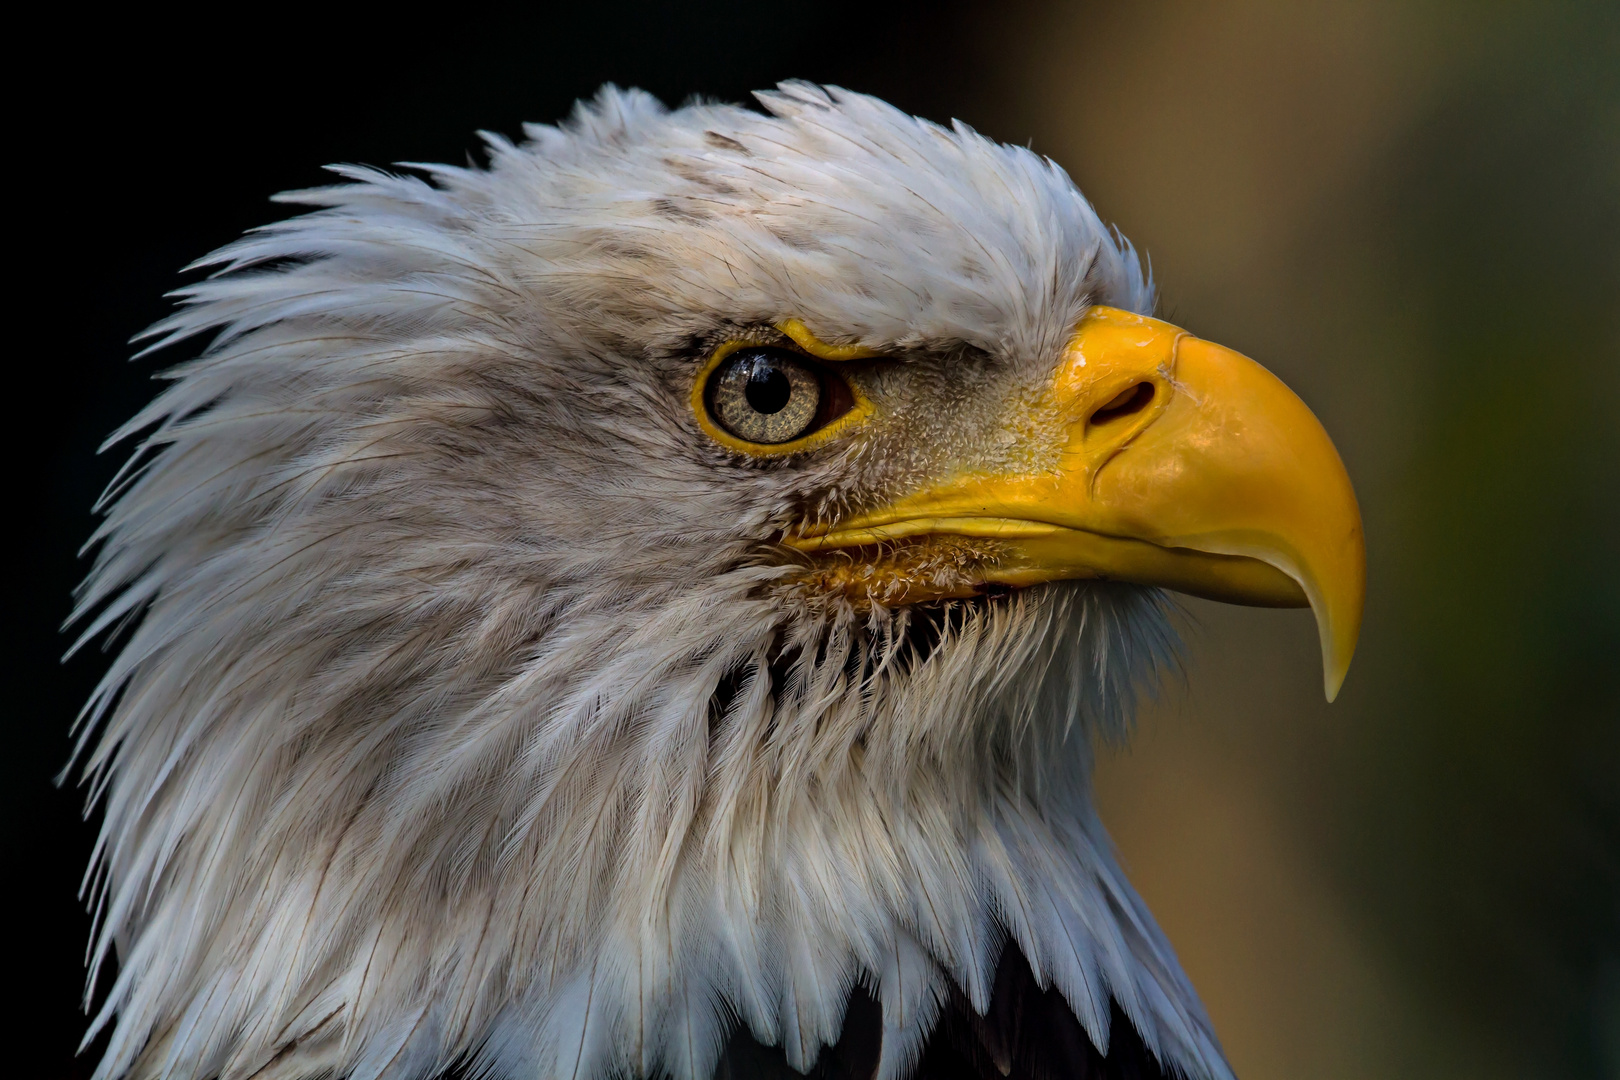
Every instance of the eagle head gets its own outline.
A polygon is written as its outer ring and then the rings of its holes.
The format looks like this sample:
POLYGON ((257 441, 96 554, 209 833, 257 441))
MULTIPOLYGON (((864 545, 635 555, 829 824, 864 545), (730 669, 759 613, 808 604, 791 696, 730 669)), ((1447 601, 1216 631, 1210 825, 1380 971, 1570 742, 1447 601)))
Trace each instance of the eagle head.
POLYGON ((197 264, 213 269, 149 335, 152 350, 205 334, 210 342, 121 433, 140 446, 104 500, 97 559, 79 599, 86 637, 132 626, 87 710, 85 762, 106 812, 95 866, 96 966, 115 954, 118 970, 94 1027, 112 1027, 99 1078, 623 1077, 746 1075, 745 1060, 824 1069, 869 1018, 864 1079, 917 1075, 960 1027, 1003 1076, 1069 1038, 1085 1061, 1118 1062, 1127 1043, 1167 1076, 1228 1077, 1214 1033, 1169 946, 1120 872, 1089 799, 1093 742, 1124 727, 1133 697, 1173 648, 1161 589, 1317 611, 1330 698, 1354 649, 1363 587, 1359 512, 1338 454, 1306 406, 1256 363, 1152 317, 1153 287, 1137 256, 1050 161, 843 91, 793 82, 758 97, 764 111, 705 103, 669 111, 644 94, 607 90, 560 126, 530 126, 521 145, 490 136, 487 168, 418 167, 410 176, 343 167, 341 185, 281 197, 312 211, 255 231, 197 264), (1017 1034, 1008 994, 1055 1026, 1017 1034))

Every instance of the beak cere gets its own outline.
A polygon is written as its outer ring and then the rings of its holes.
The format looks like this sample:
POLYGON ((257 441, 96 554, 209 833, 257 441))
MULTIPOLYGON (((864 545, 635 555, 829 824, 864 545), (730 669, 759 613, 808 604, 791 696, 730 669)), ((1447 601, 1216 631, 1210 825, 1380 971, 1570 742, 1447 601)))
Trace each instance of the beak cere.
MULTIPOLYGON (((1058 466, 1047 473, 961 474, 833 527, 788 538, 787 543, 806 552, 878 547, 896 541, 922 542, 946 536, 981 538, 994 553, 973 572, 981 585, 1025 586, 1063 579, 1097 578, 1131 581, 1239 604, 1314 608, 1322 646, 1326 697, 1335 699, 1354 653, 1365 594, 1365 552, 1359 508, 1345 468, 1326 432, 1305 404, 1265 368, 1233 351, 1195 337, 1170 324, 1111 308, 1095 307, 1078 323, 1044 403, 1065 421, 1058 466)), ((906 583, 901 602, 971 594, 959 584, 943 588, 922 577, 906 583)))

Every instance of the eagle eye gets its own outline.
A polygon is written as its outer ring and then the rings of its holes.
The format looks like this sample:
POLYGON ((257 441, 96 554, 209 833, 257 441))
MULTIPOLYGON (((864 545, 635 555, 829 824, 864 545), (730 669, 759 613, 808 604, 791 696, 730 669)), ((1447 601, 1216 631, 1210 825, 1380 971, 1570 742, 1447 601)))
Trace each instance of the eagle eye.
POLYGON ((703 404, 710 422, 735 440, 763 448, 775 448, 806 438, 851 410, 855 400, 845 379, 800 354, 783 348, 743 344, 725 353, 708 372, 703 388, 703 404))

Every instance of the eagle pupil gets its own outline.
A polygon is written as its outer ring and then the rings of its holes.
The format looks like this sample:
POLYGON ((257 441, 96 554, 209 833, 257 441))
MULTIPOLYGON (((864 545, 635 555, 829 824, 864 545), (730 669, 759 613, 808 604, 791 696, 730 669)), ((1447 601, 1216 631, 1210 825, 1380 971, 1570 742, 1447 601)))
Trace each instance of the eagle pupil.
POLYGON ((787 405, 792 393, 792 385, 787 375, 766 360, 755 363, 746 384, 745 395, 748 404, 759 413, 767 415, 779 412, 787 405))

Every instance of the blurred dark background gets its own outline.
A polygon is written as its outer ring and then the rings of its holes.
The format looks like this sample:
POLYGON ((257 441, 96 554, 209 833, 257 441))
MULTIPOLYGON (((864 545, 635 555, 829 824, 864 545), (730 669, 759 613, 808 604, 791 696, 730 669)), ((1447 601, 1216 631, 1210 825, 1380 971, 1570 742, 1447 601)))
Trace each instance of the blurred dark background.
POLYGON ((14 325, 27 329, 12 362, 14 465, 25 484, 10 519, 25 556, 7 599, 13 751, 5 756, 6 835, 24 1012, 15 1028, 27 1076, 87 1077, 95 1055, 75 1059, 87 918, 75 893, 93 838, 77 788, 51 784, 69 754, 68 728, 105 662, 94 649, 61 665, 65 618, 94 499, 118 463, 96 444, 152 393, 157 361, 128 364, 128 338, 159 317, 185 263, 278 214, 272 192, 322 183, 325 162, 465 161, 481 128, 518 136, 523 120, 552 121, 606 80, 645 88, 674 105, 694 94, 734 101, 787 76, 837 83, 1053 156, 1152 259, 1168 317, 1260 359, 1296 387, 1334 435, 1360 491, 1369 540, 1370 596, 1361 650, 1339 704, 1324 706, 1308 616, 1187 604, 1188 672, 1142 720, 1134 746, 1101 767, 1102 804, 1135 880, 1163 921, 1243 1077, 1620 1077, 1620 145, 1620 6, 1610 3, 1236 1, 1216 4, 532 4, 520 11, 248 13, 96 17, 64 7, 11 45, 14 325))

